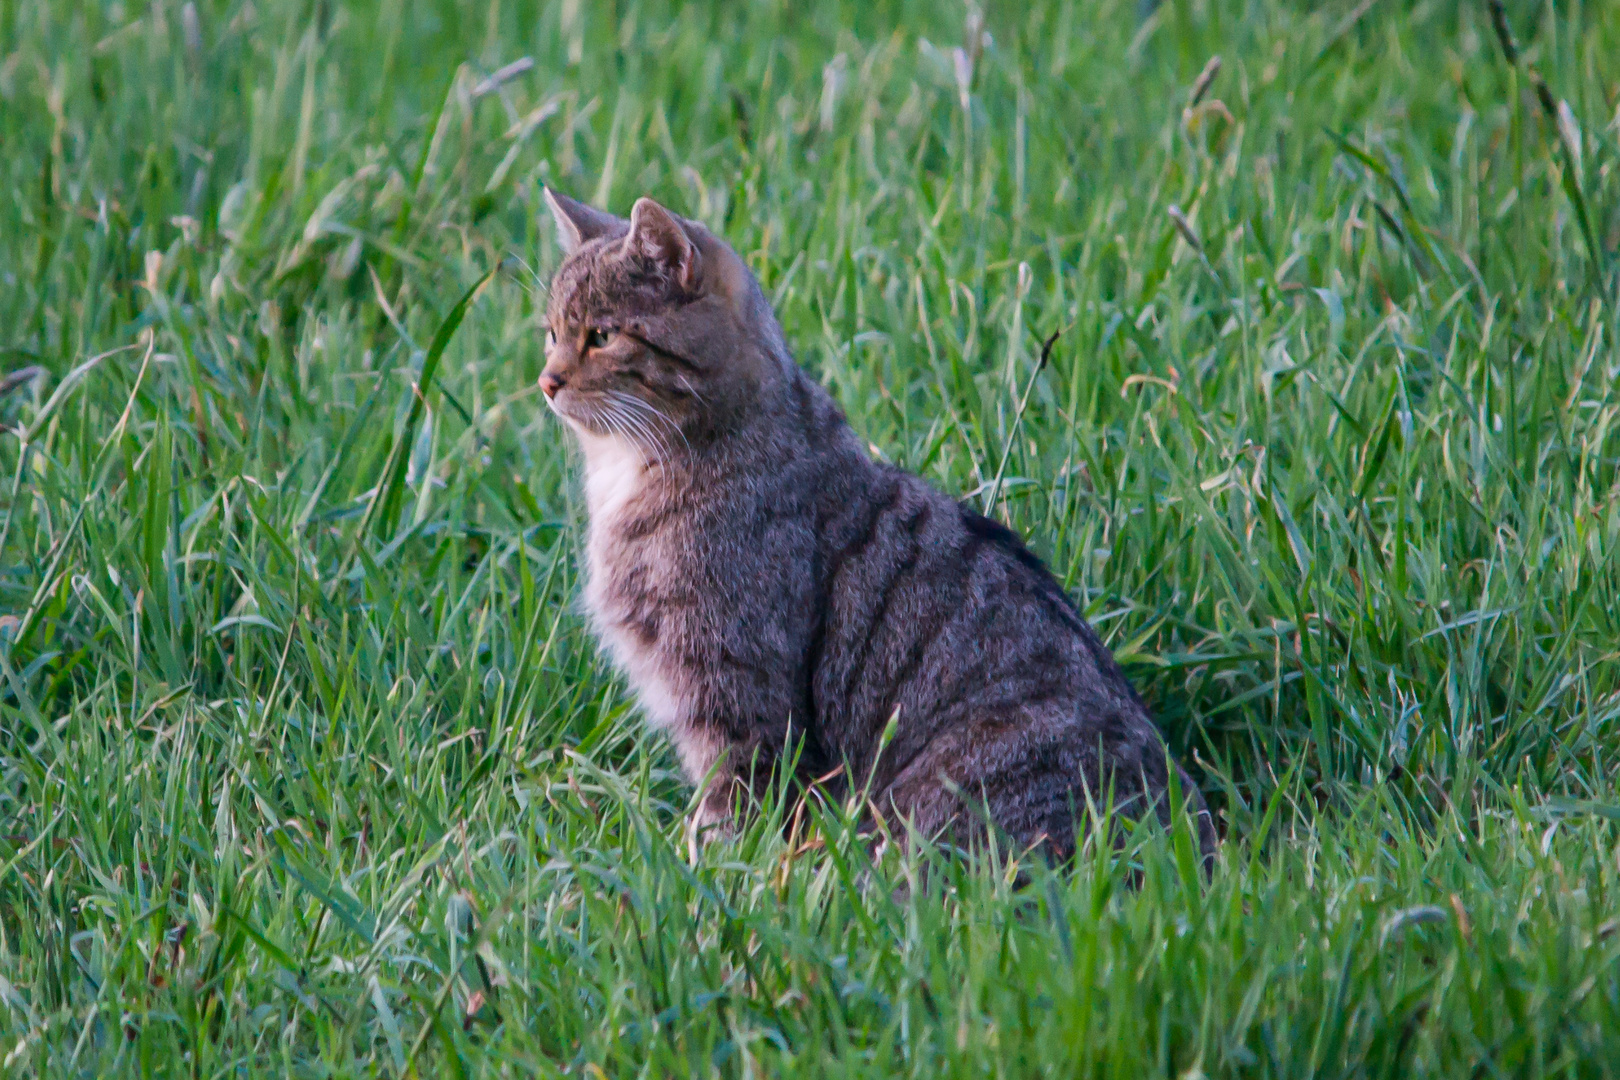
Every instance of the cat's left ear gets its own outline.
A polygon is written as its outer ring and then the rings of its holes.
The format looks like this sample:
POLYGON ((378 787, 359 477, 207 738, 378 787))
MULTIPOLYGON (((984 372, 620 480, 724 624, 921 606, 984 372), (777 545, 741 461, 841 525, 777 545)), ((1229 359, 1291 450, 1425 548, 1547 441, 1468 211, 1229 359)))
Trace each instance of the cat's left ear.
POLYGON ((701 266, 701 257, 692 239, 674 215, 650 198, 641 197, 634 205, 623 250, 662 267, 689 293, 697 290, 701 266))
POLYGON ((622 226, 622 219, 595 209, 545 187, 542 192, 556 224, 559 243, 565 255, 572 255, 582 245, 622 226))

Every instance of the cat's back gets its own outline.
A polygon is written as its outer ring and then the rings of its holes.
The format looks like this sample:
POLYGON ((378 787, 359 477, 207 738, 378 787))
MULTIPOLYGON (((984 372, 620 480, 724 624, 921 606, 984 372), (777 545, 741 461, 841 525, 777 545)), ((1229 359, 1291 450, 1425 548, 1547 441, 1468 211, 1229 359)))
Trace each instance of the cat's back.
POLYGON ((944 495, 922 479, 899 468, 852 457, 846 445, 826 453, 818 481, 817 585, 823 620, 814 684, 816 714, 843 749, 862 748, 898 709, 903 716, 902 739, 920 745, 969 715, 1039 711, 1071 718, 1095 737, 1104 726, 1152 738, 1152 723, 1117 666, 1052 575, 1011 530, 944 495))
MULTIPOLYGON (((1072 850, 1076 817, 1089 801, 1107 801, 1132 816, 1153 805, 1165 821, 1171 761, 1143 703, 1097 636, 1047 569, 1011 530, 944 495, 914 475, 884 464, 827 477, 817 562, 821 616, 810 695, 827 756, 847 761, 858 778, 870 777, 879 807, 888 805, 925 831, 952 822, 961 827, 960 793, 987 802, 999 826, 1020 843, 1049 842, 1059 851, 1072 850), (894 741, 879 753, 881 732, 894 719, 894 741)), ((1216 839, 1200 800, 1183 772, 1181 789, 1193 799, 1203 851, 1211 856, 1216 839)))

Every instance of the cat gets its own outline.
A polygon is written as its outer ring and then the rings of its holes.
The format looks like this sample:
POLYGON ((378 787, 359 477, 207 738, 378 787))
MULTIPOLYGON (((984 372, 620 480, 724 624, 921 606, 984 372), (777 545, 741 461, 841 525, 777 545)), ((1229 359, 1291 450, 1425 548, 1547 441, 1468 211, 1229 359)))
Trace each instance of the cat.
POLYGON ((546 190, 564 257, 550 285, 542 392, 582 449, 588 521, 583 598, 594 631, 633 689, 649 723, 669 733, 686 776, 703 787, 688 825, 693 854, 790 761, 800 782, 820 781, 835 797, 866 789, 869 808, 897 832, 972 844, 992 822, 1007 841, 1061 858, 1073 852, 1089 807, 1108 800, 1124 818, 1152 809, 1169 823, 1169 770, 1176 767, 1207 868, 1215 857, 1216 833, 1198 790, 1171 760, 1142 701, 1061 586, 1013 532, 898 468, 872 460, 829 393, 796 364, 758 282, 735 252, 709 230, 641 197, 626 220, 546 190))

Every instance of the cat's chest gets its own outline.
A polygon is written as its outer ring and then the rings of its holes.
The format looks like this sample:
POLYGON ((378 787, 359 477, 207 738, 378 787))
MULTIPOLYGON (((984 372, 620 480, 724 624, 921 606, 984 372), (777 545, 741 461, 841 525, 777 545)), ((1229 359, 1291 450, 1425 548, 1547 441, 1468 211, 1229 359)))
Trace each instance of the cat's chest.
POLYGON ((658 534, 634 527, 645 512, 650 483, 649 469, 638 450, 615 439, 601 439, 587 445, 584 485, 588 512, 586 598, 594 613, 599 613, 612 596, 625 592, 623 586, 650 570, 656 572, 663 559, 664 542, 658 534))
POLYGON ((666 582, 674 570, 668 563, 667 541, 660 531, 632 528, 646 509, 650 477, 640 452, 615 440, 602 440, 586 447, 585 492, 589 514, 586 550, 586 578, 583 595, 586 610, 603 645, 628 679, 650 721, 661 728, 676 725, 685 713, 680 674, 658 647, 656 586, 666 582))
POLYGON ((616 438, 591 438, 585 445, 585 492, 593 534, 599 525, 608 528, 615 526, 623 519, 628 508, 646 488, 648 471, 640 451, 624 440, 616 438))

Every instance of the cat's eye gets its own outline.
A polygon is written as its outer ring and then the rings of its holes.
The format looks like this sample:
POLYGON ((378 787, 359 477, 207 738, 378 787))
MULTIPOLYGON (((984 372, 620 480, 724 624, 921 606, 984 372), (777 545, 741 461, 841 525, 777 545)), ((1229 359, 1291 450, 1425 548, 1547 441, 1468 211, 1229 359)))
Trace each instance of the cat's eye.
POLYGON ((593 327, 588 330, 585 341, 585 348, 590 349, 604 348, 609 342, 609 336, 608 332, 600 328, 593 327))
POLYGON ((552 350, 556 343, 556 335, 549 327, 546 332, 544 349, 548 353, 552 350))

